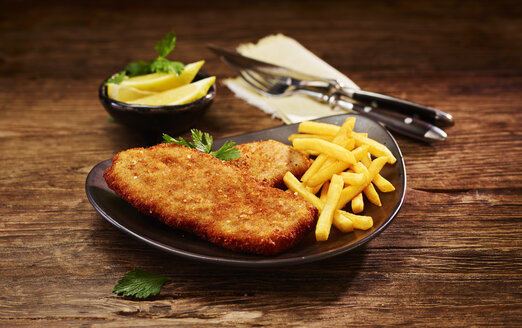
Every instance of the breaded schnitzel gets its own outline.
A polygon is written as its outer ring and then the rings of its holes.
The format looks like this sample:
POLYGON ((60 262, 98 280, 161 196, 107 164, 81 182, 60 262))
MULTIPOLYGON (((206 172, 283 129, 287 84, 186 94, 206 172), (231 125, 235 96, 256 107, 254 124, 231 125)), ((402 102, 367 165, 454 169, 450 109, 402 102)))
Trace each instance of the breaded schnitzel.
POLYGON ((169 226, 191 232, 200 237, 230 250, 267 255, 277 254, 293 246, 314 227, 317 219, 317 210, 309 203, 299 196, 260 183, 248 174, 229 164, 197 150, 174 144, 161 144, 148 148, 136 148, 120 152, 112 159, 112 166, 105 171, 104 177, 108 185, 116 194, 142 212, 154 216, 169 226))
POLYGON ((299 179, 309 167, 311 165, 311 161, 307 156, 291 147, 282 143, 272 140, 267 141, 261 141, 242 144, 235 146, 241 151, 241 157, 237 159, 229 161, 230 164, 249 174, 257 180, 274 187, 284 187, 283 176, 289 171, 299 179))

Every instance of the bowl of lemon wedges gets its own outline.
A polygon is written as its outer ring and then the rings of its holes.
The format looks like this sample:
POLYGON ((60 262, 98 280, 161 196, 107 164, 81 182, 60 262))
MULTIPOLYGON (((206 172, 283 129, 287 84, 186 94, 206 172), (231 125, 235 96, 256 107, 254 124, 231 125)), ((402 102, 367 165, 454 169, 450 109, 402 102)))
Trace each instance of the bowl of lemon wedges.
POLYGON ((99 99, 106 110, 116 122, 121 123, 137 132, 150 134, 165 133, 180 133, 190 128, 204 113, 212 103, 216 95, 215 76, 211 76, 201 70, 205 60, 201 60, 185 65, 180 62, 168 60, 166 56, 174 49, 176 39, 173 33, 169 33, 154 47, 159 56, 154 60, 133 62, 128 64, 125 69, 103 81, 99 89, 99 99))

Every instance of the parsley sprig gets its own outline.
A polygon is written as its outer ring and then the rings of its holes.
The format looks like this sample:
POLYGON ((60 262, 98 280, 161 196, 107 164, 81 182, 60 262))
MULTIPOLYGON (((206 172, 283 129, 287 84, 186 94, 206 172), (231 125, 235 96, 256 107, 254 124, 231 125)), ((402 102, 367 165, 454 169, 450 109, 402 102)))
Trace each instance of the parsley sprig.
POLYGON ((191 137, 193 142, 187 141, 181 137, 177 140, 167 134, 163 134, 164 143, 173 143, 191 148, 194 148, 200 151, 211 155, 219 159, 226 161, 239 158, 241 154, 239 150, 235 145, 235 142, 231 141, 226 141, 221 148, 215 151, 212 151, 213 137, 209 134, 196 129, 191 129, 191 137))
POLYGON ((171 280, 170 278, 150 273, 140 268, 135 268, 134 270, 126 273, 123 278, 119 280, 117 284, 114 286, 113 293, 125 296, 131 296, 137 298, 146 298, 157 295, 159 294, 162 286, 167 282, 171 280))
POLYGON ((114 83, 119 84, 124 80, 126 76, 133 77, 133 76, 142 75, 159 72, 168 73, 172 73, 179 75, 184 69, 184 64, 178 61, 172 61, 166 58, 171 53, 175 47, 176 41, 176 36, 170 31, 165 37, 156 44, 155 49, 159 56, 154 61, 145 61, 141 60, 136 62, 127 63, 126 69, 107 80, 107 83, 114 83))

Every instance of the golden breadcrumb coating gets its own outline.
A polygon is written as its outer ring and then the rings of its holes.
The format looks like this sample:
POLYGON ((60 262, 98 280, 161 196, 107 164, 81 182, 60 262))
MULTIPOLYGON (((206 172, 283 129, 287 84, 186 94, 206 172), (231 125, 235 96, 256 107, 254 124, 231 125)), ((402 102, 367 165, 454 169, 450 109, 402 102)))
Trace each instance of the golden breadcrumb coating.
POLYGON ((260 183, 248 174, 225 162, 197 150, 174 144, 160 144, 149 148, 136 148, 120 152, 112 159, 112 166, 105 171, 104 177, 108 185, 116 194, 142 212, 157 218, 169 226, 191 232, 200 237, 230 250, 267 255, 277 254, 297 244, 302 237, 314 228, 317 218, 317 211, 312 205, 299 196, 260 183))
POLYGON ((257 180, 265 183, 271 186, 280 188, 284 186, 283 177, 289 171, 299 179, 311 165, 311 160, 304 154, 285 144, 272 140, 247 143, 237 145, 241 153, 241 157, 235 160, 228 161, 230 164, 249 174, 257 180))

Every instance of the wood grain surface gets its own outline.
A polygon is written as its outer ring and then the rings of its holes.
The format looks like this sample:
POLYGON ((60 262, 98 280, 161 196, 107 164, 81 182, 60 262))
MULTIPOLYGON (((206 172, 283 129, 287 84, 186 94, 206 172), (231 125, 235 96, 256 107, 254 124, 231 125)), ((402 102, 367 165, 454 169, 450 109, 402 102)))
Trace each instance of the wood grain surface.
MULTIPOLYGON (((220 1, 7 1, 1 2, 0 25, 0 327, 126 327, 133 326, 236 327, 240 326, 347 327, 409 326, 414 327, 522 327, 522 169, 522 7, 518 1, 220 1), (315 263, 266 269, 249 269, 206 264, 162 253, 120 232, 100 216, 87 200, 83 186, 90 168, 121 150, 144 144, 142 137, 111 121, 97 99, 97 89, 102 80, 130 61, 149 58, 155 42, 171 29, 179 36, 174 56, 184 62, 206 59, 205 70, 221 79, 234 75, 205 46, 208 42, 230 48, 278 32, 294 38, 366 89, 405 98, 450 112, 456 119, 446 142, 429 145, 396 135, 405 159, 408 183, 405 204, 396 219, 380 236, 357 250, 315 263), (158 296, 141 302, 111 294, 116 281, 135 266, 173 279, 158 296)), ((281 121, 236 98, 224 85, 218 83, 218 97, 196 126, 218 138, 282 125, 281 121)))

